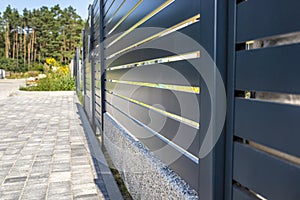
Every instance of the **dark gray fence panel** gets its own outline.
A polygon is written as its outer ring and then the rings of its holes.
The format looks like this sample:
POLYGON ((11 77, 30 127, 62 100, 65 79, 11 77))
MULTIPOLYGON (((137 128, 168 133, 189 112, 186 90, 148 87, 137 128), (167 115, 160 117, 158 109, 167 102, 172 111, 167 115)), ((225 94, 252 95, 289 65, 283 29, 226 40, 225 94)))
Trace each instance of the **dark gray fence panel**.
MULTIPOLYGON (((114 94, 106 94, 107 98, 107 102, 114 106, 116 108, 120 110, 128 116, 133 119, 138 121, 142 124, 148 127, 162 136, 176 144, 186 149, 196 156, 199 150, 199 142, 196 141, 199 136, 197 133, 197 128, 179 121, 162 113, 157 112, 142 105, 131 102, 118 96, 112 95, 114 94), (158 125, 158 122, 154 122, 151 120, 160 120, 165 123, 161 125, 158 125), (150 117, 149 115, 150 109, 152 113, 150 117)), ((142 138, 139 131, 135 130, 131 133, 138 138, 142 138)))
POLYGON ((267 91, 285 93, 296 93, 300 94, 300 77, 299 79, 300 70, 299 66, 300 60, 299 54, 300 48, 300 44, 295 44, 293 45, 289 45, 266 48, 259 49, 255 50, 243 51, 238 51, 236 57, 236 88, 240 90, 244 90, 267 91))
POLYGON ((300 18, 299 6, 300 8, 300 1, 296 0, 283 1, 281 0, 250 0, 248 1, 244 1, 238 4, 237 9, 237 43, 243 42, 256 39, 261 38, 293 32, 300 31, 300 25, 297 19, 300 18))
POLYGON ((76 91, 77 94, 81 93, 81 86, 82 82, 81 78, 82 74, 81 69, 82 68, 80 64, 80 51, 78 47, 77 46, 73 60, 73 75, 75 79, 76 91))
POLYGON ((89 16, 88 20, 85 26, 84 37, 85 41, 84 42, 85 46, 84 47, 84 57, 85 59, 83 60, 84 66, 84 81, 85 87, 84 85, 85 90, 84 94, 84 103, 85 109, 90 121, 92 118, 92 74, 91 61, 91 57, 90 53, 92 48, 91 47, 91 30, 90 23, 91 17, 89 16))
MULTIPOLYGON (((199 89, 194 95, 196 100, 199 100, 200 77, 198 73, 188 61, 165 62, 164 65, 183 75, 184 82, 168 73, 161 72, 161 66, 154 63, 142 64, 138 68, 134 67, 125 69, 113 69, 125 64, 132 64, 135 62, 144 62, 150 59, 160 59, 164 57, 178 55, 175 53, 189 53, 197 50, 200 55, 200 50, 192 45, 177 45, 179 38, 179 34, 167 34, 163 37, 154 38, 139 46, 141 49, 133 47, 122 54, 109 58, 109 56, 134 44, 154 35, 162 30, 155 29, 141 32, 138 28, 145 27, 158 27, 167 28, 180 23, 199 13, 200 6, 199 1, 194 0, 188 3, 183 1, 159 0, 150 1, 144 0, 138 6, 138 1, 132 1, 130 7, 126 2, 120 7, 122 1, 115 1, 113 5, 104 9, 109 10, 104 18, 105 23, 111 20, 104 29, 105 45, 105 60, 106 68, 110 67, 106 72, 106 100, 107 112, 110 113, 119 111, 119 115, 115 116, 119 123, 128 128, 128 130, 152 151, 160 157, 166 162, 155 150, 164 147, 178 153, 178 149, 174 149, 170 143, 181 146, 184 141, 184 137, 192 136, 190 147, 187 147, 189 154, 194 154, 193 159, 189 156, 184 156, 173 163, 168 165, 180 175, 197 190, 198 179, 194 177, 198 174, 197 153, 199 150, 199 136, 198 132, 199 122, 199 116, 188 115, 183 115, 178 104, 176 95, 187 100, 193 95, 192 92, 178 91, 173 88, 184 87, 195 87, 199 89), (155 104, 159 104, 165 107, 168 113, 160 112, 155 112, 156 118, 166 118, 166 122, 161 130, 150 124, 149 117, 149 107, 155 104), (120 16, 124 17, 136 4, 136 8, 126 18, 122 23, 115 27, 121 18, 120 16), (148 134, 157 132, 149 140, 138 136, 142 133, 148 134), (127 30, 127 34, 119 40, 114 42, 118 35, 113 35, 127 30), (152 48, 147 46, 155 45, 158 47, 169 48, 170 52, 152 48), (133 94, 129 91, 137 85, 138 89, 133 94), (143 21, 139 21, 148 15, 154 15, 143 21), (181 12, 189 7, 190 12, 181 12), (153 87, 144 84, 159 84, 153 87), (139 82, 132 84, 126 84, 126 82, 139 82), (116 18, 110 19, 114 14, 116 14, 116 18), (140 125, 132 125, 132 123, 137 123, 140 125), (132 26, 140 22, 136 27, 132 26), (179 126, 182 127, 178 133, 179 126), (129 105, 130 110, 126 110, 129 105), (159 7, 165 5, 165 7, 159 7)), ((181 27, 180 31, 185 34, 192 35, 194 39, 199 37, 199 23, 197 23, 199 17, 192 22, 188 21, 181 27)), ((189 59, 194 64, 199 64, 199 56, 194 59, 189 59)), ((190 111, 194 112, 193 105, 183 105, 190 108, 190 111)), ((169 151, 161 150, 162 155, 167 155, 169 151)), ((199 109, 196 101, 195 106, 199 109)))
POLYGON ((293 155, 300 157, 300 150, 299 145, 300 137, 299 130, 300 126, 299 121, 300 106, 288 105, 276 103, 272 103, 256 101, 252 100, 240 99, 236 99, 235 131, 235 135, 273 148, 284 152, 293 155))
POLYGON ((102 20, 103 16, 102 18, 103 10, 100 8, 102 7, 101 3, 104 3, 100 0, 95 0, 92 6, 91 13, 92 11, 92 31, 93 31, 91 39, 92 49, 91 54, 93 70, 93 83, 94 103, 93 101, 94 109, 94 121, 96 126, 101 130, 102 130, 102 115, 103 111, 102 100, 103 102, 102 95, 102 85, 103 79, 102 75, 103 75, 101 55, 103 52, 101 48, 101 43, 103 39, 102 36, 102 25, 103 27, 102 20))
POLYGON ((266 153, 253 148, 245 144, 235 143, 234 148, 234 172, 233 176, 235 180, 244 185, 248 188, 260 194, 264 197, 268 199, 280 200, 285 199, 298 199, 300 195, 299 185, 300 179, 300 167, 270 155, 266 153))

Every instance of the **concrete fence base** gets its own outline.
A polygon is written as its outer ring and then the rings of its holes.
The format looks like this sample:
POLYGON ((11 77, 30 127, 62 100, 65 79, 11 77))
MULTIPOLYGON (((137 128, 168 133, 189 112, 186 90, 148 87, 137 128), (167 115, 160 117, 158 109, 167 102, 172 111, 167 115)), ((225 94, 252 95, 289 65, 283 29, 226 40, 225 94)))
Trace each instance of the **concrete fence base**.
POLYGON ((136 140, 125 130, 108 114, 104 114, 104 144, 115 166, 119 172, 130 193, 134 199, 198 199, 197 193, 182 179, 175 173, 165 165, 148 150, 143 144, 136 140))

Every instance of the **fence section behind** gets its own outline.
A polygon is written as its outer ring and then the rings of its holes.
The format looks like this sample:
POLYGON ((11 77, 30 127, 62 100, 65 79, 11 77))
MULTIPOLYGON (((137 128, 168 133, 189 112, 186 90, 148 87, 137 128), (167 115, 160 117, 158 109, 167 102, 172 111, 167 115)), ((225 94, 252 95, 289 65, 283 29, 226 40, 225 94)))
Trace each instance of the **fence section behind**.
POLYGON ((300 74, 298 53, 300 49, 299 24, 296 19, 300 18, 299 10, 300 2, 296 0, 285 2, 277 0, 268 0, 264 1, 252 0, 231 4, 233 20, 237 23, 232 25, 231 30, 235 30, 231 36, 234 50, 233 63, 227 67, 232 68, 234 84, 232 95, 234 95, 233 103, 232 130, 232 149, 233 160, 232 167, 232 176, 233 186, 232 199, 247 199, 251 198, 258 199, 264 198, 271 199, 297 199, 300 195, 299 189, 300 177, 300 158, 299 143, 300 139, 298 118, 300 111, 298 98, 300 91, 298 74, 300 74))

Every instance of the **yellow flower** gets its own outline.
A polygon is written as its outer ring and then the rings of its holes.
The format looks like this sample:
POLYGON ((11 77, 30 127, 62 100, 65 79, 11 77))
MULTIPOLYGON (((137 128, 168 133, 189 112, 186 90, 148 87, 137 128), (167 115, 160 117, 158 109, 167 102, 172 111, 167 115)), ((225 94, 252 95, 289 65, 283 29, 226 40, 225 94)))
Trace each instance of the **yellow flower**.
POLYGON ((51 66, 58 66, 58 65, 57 61, 53 58, 46 58, 46 63, 51 66))

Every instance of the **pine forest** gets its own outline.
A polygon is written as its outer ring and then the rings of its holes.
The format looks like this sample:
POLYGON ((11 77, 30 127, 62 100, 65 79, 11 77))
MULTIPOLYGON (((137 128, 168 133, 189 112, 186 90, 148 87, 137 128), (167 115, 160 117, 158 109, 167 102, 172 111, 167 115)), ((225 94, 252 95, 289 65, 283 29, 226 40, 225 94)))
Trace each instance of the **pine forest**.
POLYGON ((70 7, 62 9, 58 4, 50 8, 44 6, 38 9, 29 10, 25 9, 21 12, 11 6, 7 6, 4 12, 0 14, 0 68, 10 71, 18 72, 22 72, 42 69, 47 58, 52 58, 63 65, 69 64, 74 54, 76 47, 81 46, 81 33, 84 22, 73 7, 70 7))

